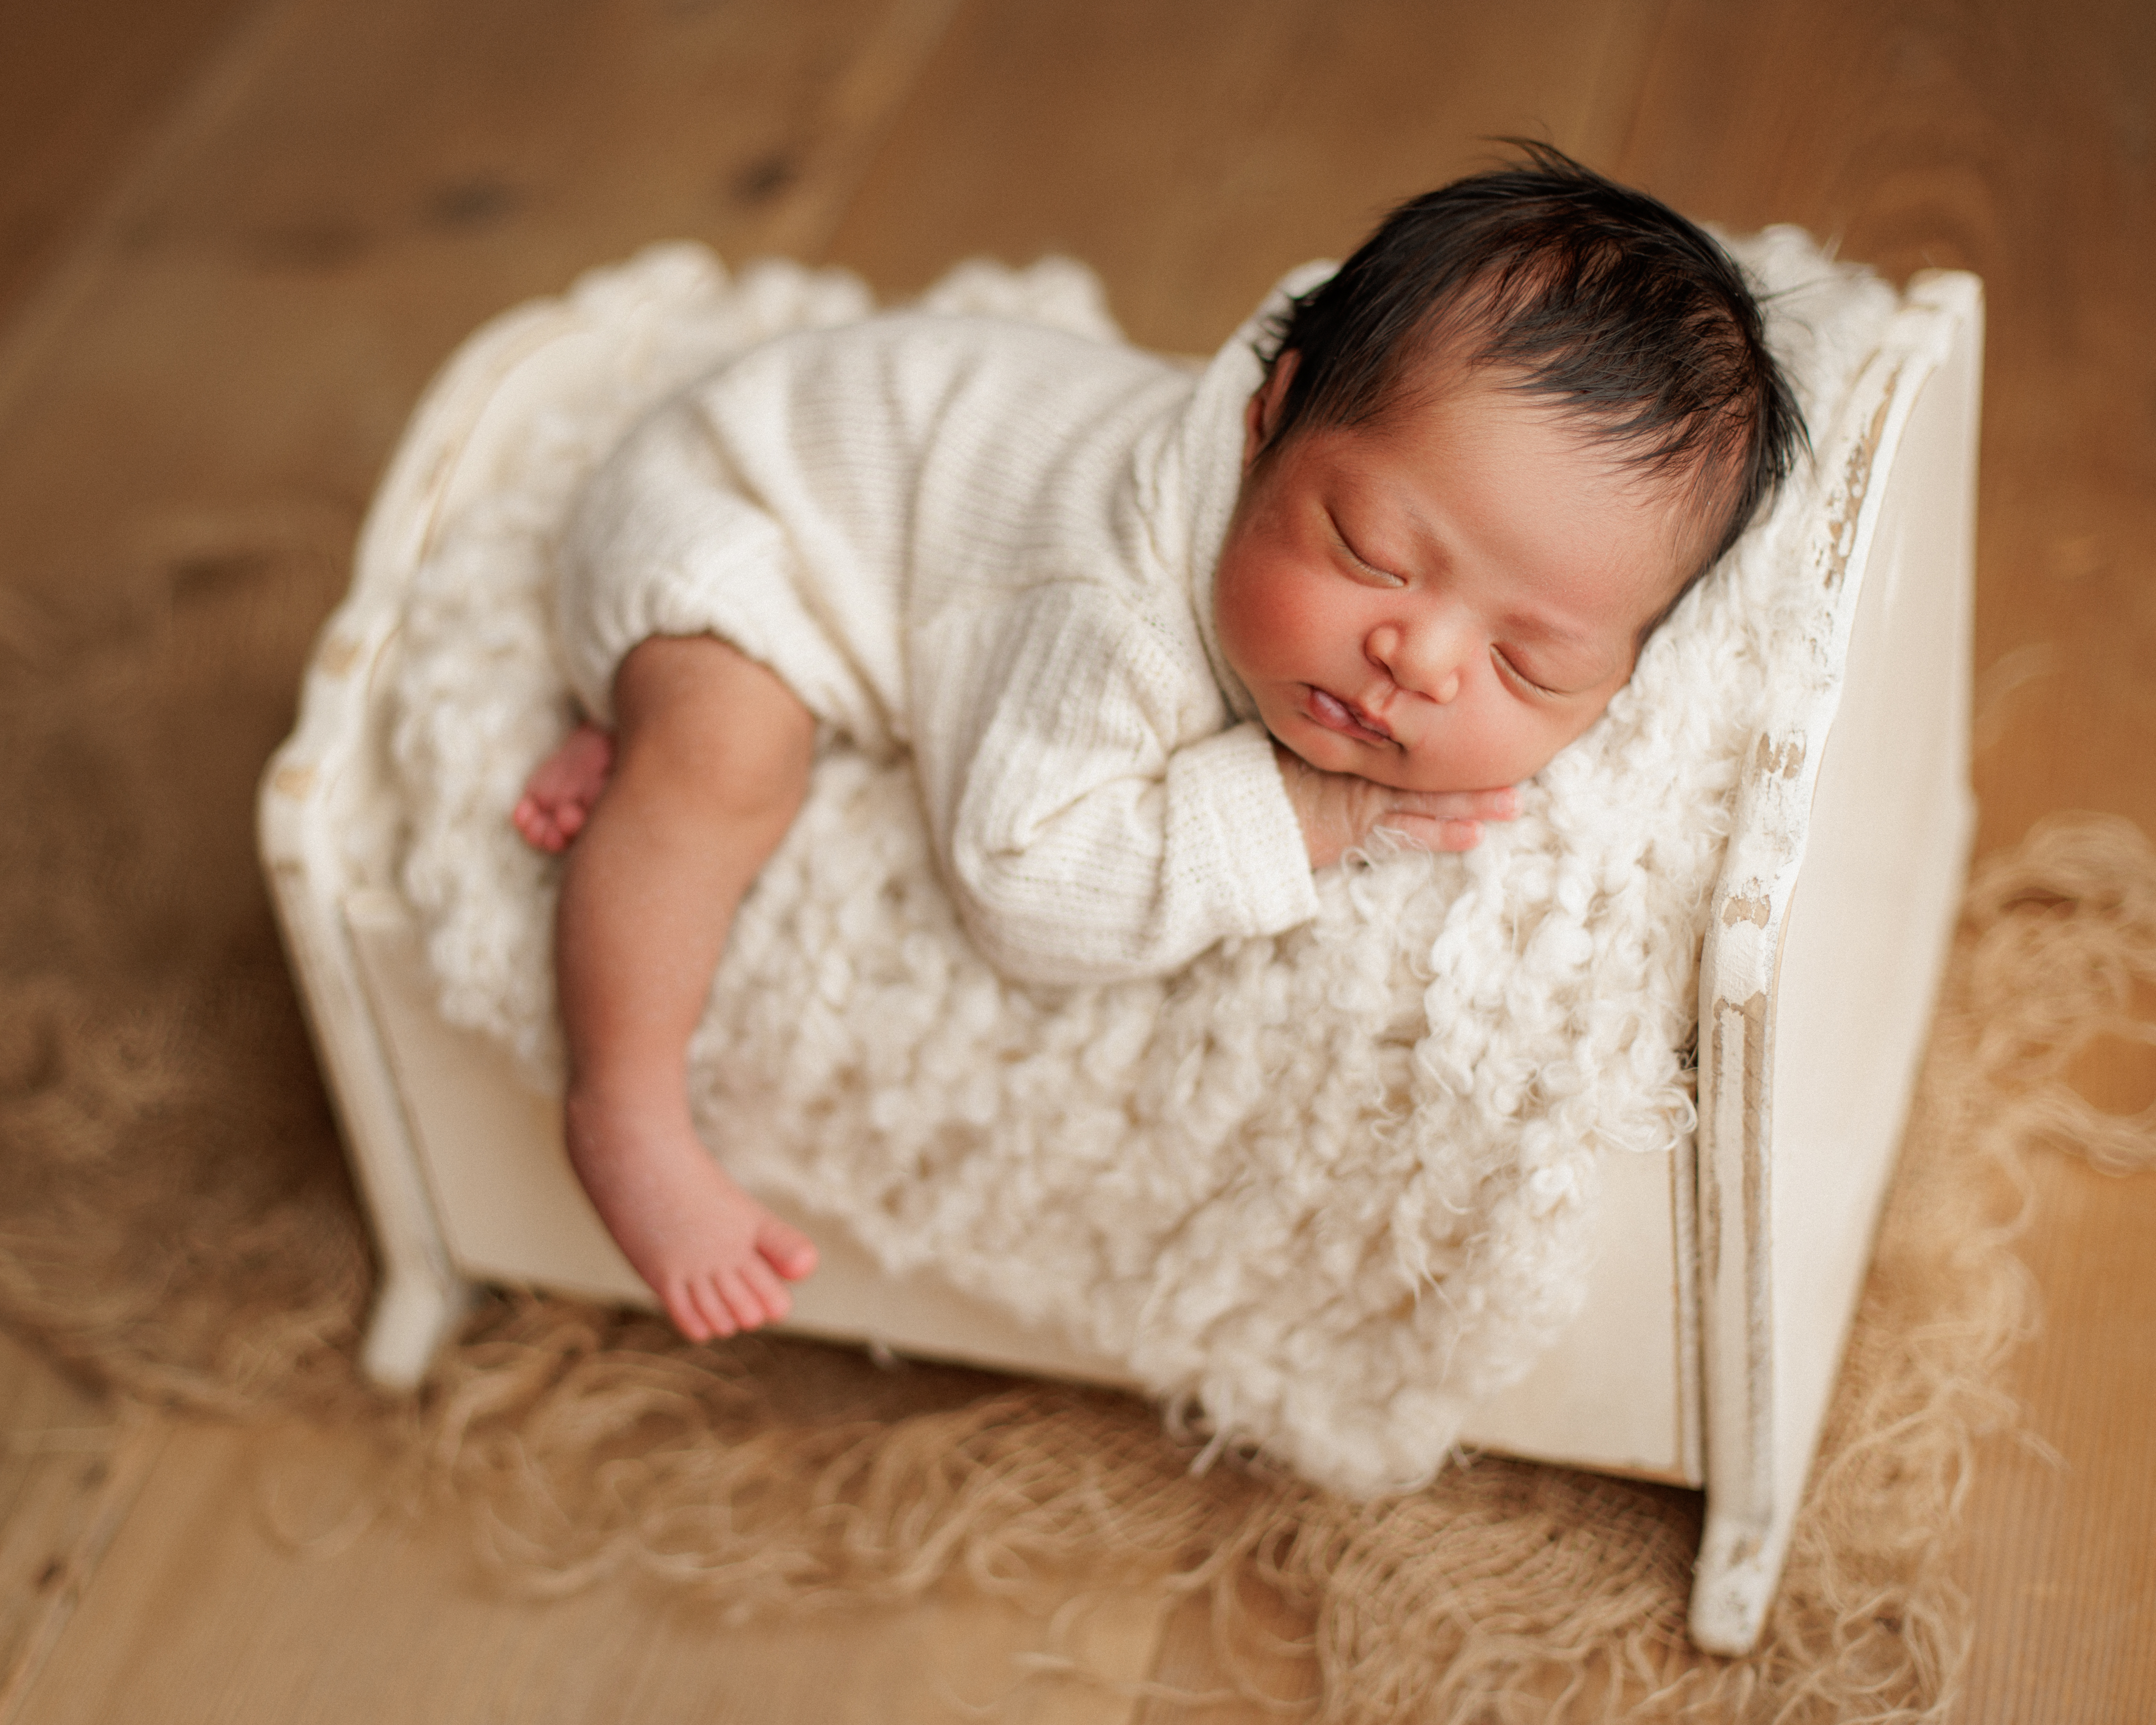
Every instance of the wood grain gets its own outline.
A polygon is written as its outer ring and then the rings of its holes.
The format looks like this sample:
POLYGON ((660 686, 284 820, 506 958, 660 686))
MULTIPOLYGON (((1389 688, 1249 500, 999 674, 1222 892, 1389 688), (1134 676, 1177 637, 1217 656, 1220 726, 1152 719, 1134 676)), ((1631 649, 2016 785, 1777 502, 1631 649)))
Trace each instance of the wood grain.
POLYGON ((2045 1447, 2003 1437, 1985 1446, 1972 1491, 1966 1579, 1979 1606, 1977 1633, 1961 1718, 1968 1725, 2006 1725, 2052 1717, 2086 1725, 2143 1725, 2156 1706, 2156 1281, 2146 1271, 2148 1242, 2156 1237, 2156 1177, 2118 1180, 2066 1156, 2042 1155, 2030 1163, 2035 1217, 2024 1251, 2043 1294, 2045 1332, 2016 1361, 2010 1387, 2029 1409, 2030 1435, 2045 1447))
POLYGON ((65 1631, 111 1538, 125 1518, 162 1443, 163 1429, 140 1415, 123 1415, 107 1400, 66 1378, 13 1337, 0 1332, 0 1722, 13 1722, 18 1705, 65 1631))
POLYGON ((38 280, 77 240, 113 181, 126 171, 249 5, 252 0, 177 0, 151 7, 130 0, 80 0, 66 6, 15 5, 0 8, 0 67, 6 67, 8 100, 0 105, 0 329, 33 290, 38 280))
POLYGON ((834 234, 830 253, 891 294, 917 290, 958 257, 984 252, 1017 263, 1055 250, 1081 257, 1101 272, 1122 324, 1141 343, 1200 352, 1218 345, 1282 270, 1306 259, 1352 250, 1384 208, 1486 160, 1497 133, 1542 135, 1590 157, 1609 154, 1621 136, 1637 67, 1650 46, 1661 0, 1540 0, 1500 9, 1400 6, 1376 0, 1201 0, 1166 8, 1137 0, 977 0, 954 25, 834 234))
POLYGON ((68 326, 32 331, 0 396, 0 438, 8 438, 0 511, 12 533, 9 576, 56 603, 149 514, 249 488, 337 498, 356 511, 425 377, 459 338, 484 316, 659 238, 700 238, 737 259, 790 243, 834 212, 943 15, 938 0, 850 0, 802 12, 776 3, 661 8, 593 0, 531 12, 506 0, 444 9, 410 0, 357 8, 326 0, 292 0, 261 18, 183 124, 151 149, 63 305, 68 326), (85 475, 101 472, 126 501, 121 520, 98 533, 112 513, 84 495, 85 475))
POLYGON ((471 1569, 470 1536, 449 1517, 399 1518, 375 1502, 368 1456, 353 1440, 292 1425, 250 1430, 187 1425, 177 1430, 84 1599, 69 1631, 9 1725, 159 1725, 210 1718, 226 1725, 287 1725, 293 1720, 394 1720, 414 1725, 579 1725, 607 1719, 747 1725, 775 1720, 875 1719, 890 1725, 957 1725, 988 1711, 1018 1725, 1122 1725, 1133 1706, 1122 1687, 1142 1677, 1153 1657, 1159 1610, 1152 1602, 1110 1596, 1011 1599, 955 1592, 905 1609, 812 1612, 733 1625, 696 1602, 626 1579, 551 1603, 510 1598, 471 1569))

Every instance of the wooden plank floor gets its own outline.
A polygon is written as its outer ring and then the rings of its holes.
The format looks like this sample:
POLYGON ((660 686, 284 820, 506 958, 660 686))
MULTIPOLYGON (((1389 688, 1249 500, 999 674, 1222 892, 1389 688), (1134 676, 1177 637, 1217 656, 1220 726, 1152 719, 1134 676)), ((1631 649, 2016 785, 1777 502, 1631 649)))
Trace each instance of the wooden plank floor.
POLYGON ((428 1526, 372 1521, 352 1492, 361 1460, 338 1436, 282 1427, 247 1430, 183 1424, 167 1435, 80 1604, 59 1635, 18 1717, 48 1725, 301 1720, 491 1722, 509 1725, 570 1725, 616 1719, 760 1725, 767 1721, 896 1720, 905 1725, 959 1725, 983 1713, 1027 1725, 1101 1725, 1128 1717, 1130 1700, 1102 1685, 1142 1681, 1152 1664, 1162 1610, 1155 1600, 1115 1594, 1016 1602, 957 1591, 902 1610, 809 1613, 742 1629, 676 1594, 618 1585, 542 1603, 505 1599, 474 1575, 465 1537, 428 1526), (1068 1682, 1053 1670, 1069 1661, 1097 1681, 1068 1682))
MULTIPOLYGON (((85 0, 0 13, 0 640, 65 641, 165 603, 160 572, 269 551, 280 558, 288 609, 239 617, 290 667, 342 585, 344 549, 403 416, 433 365, 485 315, 660 236, 843 262, 901 293, 966 254, 1068 250, 1096 264, 1132 335, 1163 347, 1209 348, 1287 264, 1349 246, 1384 203, 1471 166, 1493 133, 1534 133, 1732 228, 1797 220, 1897 276, 1926 263, 1976 269, 1990 290, 1977 648, 1980 848, 2007 845, 2051 809, 2116 809, 2156 833, 2156 8, 2136 0, 1528 0, 1502 8, 1377 0, 85 0)), ((625 1586, 546 1606, 493 1597, 448 1543, 401 1524, 342 1525, 362 1460, 316 1434, 127 1420, 0 1337, 0 1725, 86 1720, 921 1720, 1220 1721, 1249 1713, 1142 1698, 1134 1679, 1207 1686, 1203 1625, 1159 1599, 1075 1599, 1061 1617, 954 1594, 903 1613, 810 1617, 742 1632, 625 1586), (1104 1681, 1057 1677, 1072 1656, 1104 1681)), ((1961 1717, 1974 1725, 2156 1717, 2156 1176, 2116 1181, 2062 1158, 2037 1163, 2026 1255, 2046 1299, 2046 1335, 2017 1367, 2035 1428, 2060 1459, 1994 1445, 1975 1486, 1967 1572, 1980 1629, 1961 1717)), ((290 716, 290 689, 218 685, 239 647, 204 659, 214 710, 164 746, 213 755, 213 809, 177 806, 152 761, 141 763, 143 830, 206 881, 187 937, 209 946, 259 906, 246 822, 251 780, 290 716)), ((2156 1067, 2123 1043, 2087 1078, 2105 1106, 2128 1110, 2156 1094, 2156 1067)))

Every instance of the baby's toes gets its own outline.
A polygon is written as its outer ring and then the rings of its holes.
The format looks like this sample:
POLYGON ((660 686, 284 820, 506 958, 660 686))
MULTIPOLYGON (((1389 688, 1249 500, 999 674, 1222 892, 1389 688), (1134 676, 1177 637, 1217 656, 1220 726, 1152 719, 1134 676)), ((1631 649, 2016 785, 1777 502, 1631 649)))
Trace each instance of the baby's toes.
POLYGON ((696 1298, 693 1285, 685 1284, 661 1292, 661 1302, 669 1320, 683 1337, 693 1343, 708 1340, 713 1332, 711 1321, 696 1298))
POLYGON ((755 1241, 757 1251, 762 1263, 787 1280, 800 1281, 813 1272, 817 1262, 817 1250, 812 1240, 803 1232, 767 1214, 759 1224, 755 1241))
POLYGON ((722 1295, 716 1276, 702 1275, 690 1278, 685 1288, 683 1300, 695 1315, 697 1327, 693 1332, 683 1325, 684 1333, 698 1342, 730 1337, 742 1327, 722 1295))
POLYGON ((748 1293, 757 1301, 764 1322, 777 1322, 786 1317, 791 1309, 791 1296, 778 1276, 762 1259, 752 1257, 743 1267, 740 1275, 748 1293))
POLYGON ((744 1332, 760 1328, 771 1317, 761 1292, 755 1288, 743 1271, 731 1271, 718 1277, 719 1290, 739 1328, 744 1332))

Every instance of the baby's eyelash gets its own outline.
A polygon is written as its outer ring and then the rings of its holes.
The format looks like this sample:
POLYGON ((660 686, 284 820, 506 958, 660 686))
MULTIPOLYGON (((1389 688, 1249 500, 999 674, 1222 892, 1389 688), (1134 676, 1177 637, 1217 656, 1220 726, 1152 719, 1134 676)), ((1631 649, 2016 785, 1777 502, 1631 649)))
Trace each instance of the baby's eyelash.
POLYGON ((1492 653, 1510 674, 1519 681, 1541 695, 1560 698, 1562 692, 1537 681, 1527 675, 1502 648, 1492 646, 1492 653))
POLYGON ((1397 584, 1404 584, 1404 578, 1372 562, 1362 553, 1348 536, 1336 518, 1329 517, 1335 538, 1349 557, 1358 567, 1372 574, 1397 584))

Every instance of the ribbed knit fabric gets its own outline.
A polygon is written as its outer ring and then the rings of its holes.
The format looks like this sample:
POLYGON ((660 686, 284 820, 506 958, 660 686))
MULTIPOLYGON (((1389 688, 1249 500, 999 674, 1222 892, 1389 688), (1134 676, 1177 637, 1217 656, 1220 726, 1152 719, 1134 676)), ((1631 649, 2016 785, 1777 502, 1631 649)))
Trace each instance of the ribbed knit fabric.
POLYGON ((1242 408, 1262 377, 1247 326, 1199 373, 1127 345, 1013 320, 914 313, 792 333, 759 346, 674 398, 634 430, 588 485, 563 544, 559 625, 569 676, 588 711, 603 718, 619 660, 648 635, 712 633, 776 670, 839 741, 876 758, 910 757, 942 872, 972 937, 1006 977, 1045 984, 1106 981, 1173 971, 1223 938, 1274 934, 1315 916, 1317 904, 1300 830, 1262 726, 1235 713, 1211 636, 1211 576, 1240 482, 1242 408))

